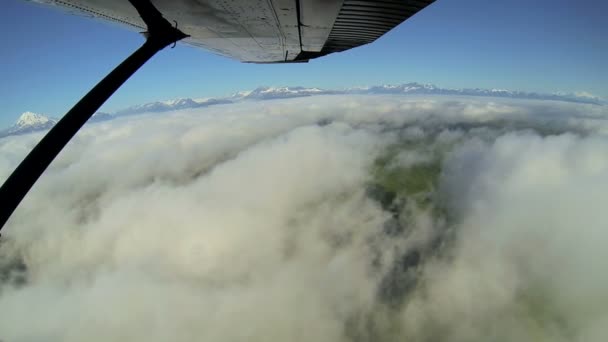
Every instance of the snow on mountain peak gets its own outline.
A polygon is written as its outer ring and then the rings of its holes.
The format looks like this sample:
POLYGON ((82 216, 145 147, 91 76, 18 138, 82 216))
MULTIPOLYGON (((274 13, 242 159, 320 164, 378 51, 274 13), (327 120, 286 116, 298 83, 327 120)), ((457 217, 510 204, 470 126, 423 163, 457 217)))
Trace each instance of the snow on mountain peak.
POLYGON ((250 95, 253 91, 252 90, 249 90, 245 91, 240 91, 234 94, 232 97, 245 97, 250 95))
POLYGON ((243 91, 235 93, 232 98, 240 100, 243 99, 275 99, 282 98, 299 97, 323 94, 332 94, 337 92, 335 91, 330 91, 319 88, 309 88, 300 86, 290 87, 286 86, 274 87, 262 86, 249 91, 243 91))
POLYGON ((579 92, 574 92, 575 97, 584 98, 596 100, 599 100, 599 97, 592 94, 588 92, 582 91, 577 91, 579 92))
POLYGON ((186 100, 183 98, 177 98, 179 99, 175 99, 163 101, 159 101, 159 102, 169 106, 171 106, 181 103, 179 102, 186 100))
POLYGON ((196 101, 193 100, 189 98, 179 98, 171 100, 163 101, 158 102, 160 103, 170 107, 184 106, 186 105, 195 104, 196 101))
POLYGON ((46 125, 51 120, 49 117, 31 112, 27 111, 29 112, 25 112, 21 115, 16 123, 16 126, 21 127, 46 125))
POLYGON ((57 120, 47 117, 47 116, 31 112, 23 112, 15 124, 6 130, 0 132, 0 137, 9 135, 22 134, 42 130, 49 129, 54 126, 57 120))

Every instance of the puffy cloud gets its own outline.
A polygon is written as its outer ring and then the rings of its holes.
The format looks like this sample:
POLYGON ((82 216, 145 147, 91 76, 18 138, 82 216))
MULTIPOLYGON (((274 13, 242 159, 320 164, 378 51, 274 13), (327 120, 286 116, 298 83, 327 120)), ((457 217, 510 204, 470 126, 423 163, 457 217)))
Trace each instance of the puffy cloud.
POLYGON ((608 239, 602 204, 608 195, 608 160, 604 152, 608 146, 608 138, 595 136, 582 137, 571 134, 544 137, 530 133, 507 133, 489 144, 473 139, 455 148, 446 161, 443 171, 443 190, 451 212, 459 214, 454 224, 455 243, 448 259, 430 263, 425 270, 425 285, 403 316, 404 321, 411 325, 422 319, 429 323, 443 328, 442 337, 458 341, 473 340, 600 341, 607 331, 602 327, 608 314, 604 292, 608 282, 605 272, 607 254, 603 245, 608 239))
MULTIPOLYGON (((111 120, 86 127, 50 167, 8 222, 0 249, 0 338, 7 341, 147 340, 151 341, 230 340, 291 340, 352 341, 374 340, 535 341, 600 341, 606 334, 607 306, 604 244, 608 241, 603 205, 608 199, 608 143, 605 107, 542 101, 521 101, 446 97, 322 96, 297 99, 246 103, 111 120)), ((0 139, 0 178, 5 178, 40 137, 40 133, 0 139)))

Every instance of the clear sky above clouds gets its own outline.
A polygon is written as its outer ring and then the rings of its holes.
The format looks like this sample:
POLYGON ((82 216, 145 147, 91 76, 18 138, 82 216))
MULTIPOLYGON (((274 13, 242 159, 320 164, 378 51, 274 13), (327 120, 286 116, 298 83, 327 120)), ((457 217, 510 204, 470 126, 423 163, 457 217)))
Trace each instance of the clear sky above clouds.
MULTIPOLYGON (((503 88, 539 92, 587 92, 608 99, 608 52, 606 16, 608 5, 605 1, 543 0, 534 1, 438 0, 435 3, 370 45, 302 64, 272 65, 244 64, 183 45, 163 51, 147 64, 112 97, 101 110, 110 112, 134 104, 171 98, 221 96, 262 85, 299 85, 331 88, 415 81, 449 87, 503 88)), ((7 126, 26 110, 60 117, 96 83, 143 42, 143 38, 138 34, 118 26, 67 14, 59 10, 21 0, 2 0, 0 14, 0 103, 0 126, 7 126)))

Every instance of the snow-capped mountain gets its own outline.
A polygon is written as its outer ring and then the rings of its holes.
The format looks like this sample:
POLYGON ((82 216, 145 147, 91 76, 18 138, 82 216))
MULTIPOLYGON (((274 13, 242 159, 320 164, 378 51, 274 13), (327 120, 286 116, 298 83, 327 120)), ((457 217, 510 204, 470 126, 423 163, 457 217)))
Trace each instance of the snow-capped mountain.
POLYGON ((15 125, 14 128, 18 130, 23 130, 40 128, 40 129, 52 127, 56 122, 56 120, 52 119, 47 116, 41 114, 37 114, 32 112, 25 112, 20 116, 15 125))
POLYGON ((249 90, 245 91, 240 91, 232 95, 231 98, 238 99, 244 98, 245 97, 249 95, 253 92, 252 90, 249 90))
POLYGON ((234 94, 230 98, 234 100, 263 100, 309 96, 320 95, 351 94, 383 94, 406 95, 410 94, 439 95, 482 96, 514 98, 548 100, 554 100, 572 102, 596 104, 603 104, 602 100, 584 92, 571 94, 562 93, 552 94, 543 94, 531 92, 513 91, 502 89, 484 89, 476 88, 472 89, 466 88, 459 89, 441 88, 431 84, 422 84, 413 82, 404 84, 392 85, 386 85, 363 87, 350 88, 342 90, 330 90, 317 88, 295 87, 260 87, 250 91, 242 91, 234 94))
POLYGON ((576 93, 572 94, 566 93, 548 94, 544 94, 532 92, 512 91, 503 89, 496 89, 464 88, 460 89, 440 88, 431 84, 423 84, 415 83, 409 83, 397 85, 386 85, 367 87, 363 87, 347 89, 344 93, 359 94, 414 94, 437 95, 485 96, 526 99, 553 100, 582 103, 597 104, 602 104, 602 100, 587 93, 576 93))
POLYGON ((114 116, 108 113, 102 112, 97 112, 87 121, 90 122, 97 122, 110 120, 114 118, 114 116))
POLYGON ((421 93, 436 93, 442 90, 434 85, 427 84, 411 83, 405 83, 407 84, 393 85, 384 85, 367 87, 351 88, 346 90, 347 93, 377 94, 401 94, 410 93, 414 94, 421 93))
POLYGON ((336 94, 340 92, 332 90, 326 90, 318 88, 309 88, 296 86, 298 87, 259 87, 251 91, 244 91, 235 93, 231 98, 238 100, 262 100, 286 98, 310 96, 325 94, 336 94))
MULTIPOLYGON (((17 135, 46 130, 52 128, 58 121, 57 119, 44 115, 31 112, 24 112, 18 119, 15 124, 7 129, 0 131, 0 138, 13 135, 17 135)), ((89 120, 89 122, 99 122, 113 119, 115 117, 110 114, 102 112, 96 112, 89 120)))
POLYGON ((115 116, 135 115, 145 113, 153 113, 169 111, 183 109, 204 107, 212 105, 232 103, 232 100, 225 98, 218 99, 214 98, 199 100, 195 100, 188 98, 181 98, 179 99, 164 101, 158 101, 134 106, 115 112, 115 116))
POLYGON ((49 129, 54 126, 57 120, 44 115, 30 112, 24 112, 19 118, 15 124, 6 130, 0 133, 0 137, 9 135, 13 135, 24 134, 36 131, 49 129))

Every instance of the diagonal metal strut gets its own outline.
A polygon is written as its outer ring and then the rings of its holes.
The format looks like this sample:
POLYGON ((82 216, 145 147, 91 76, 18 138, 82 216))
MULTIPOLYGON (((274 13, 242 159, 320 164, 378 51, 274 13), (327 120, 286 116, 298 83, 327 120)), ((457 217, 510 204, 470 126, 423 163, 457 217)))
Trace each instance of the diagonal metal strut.
POLYGON ((170 24, 154 6, 150 0, 128 0, 135 8, 147 26, 146 42, 112 71, 71 108, 65 115, 44 137, 25 158, 0 188, 0 231, 24 197, 45 170, 64 147, 86 122, 113 93, 145 63, 163 48, 188 36, 170 24))

